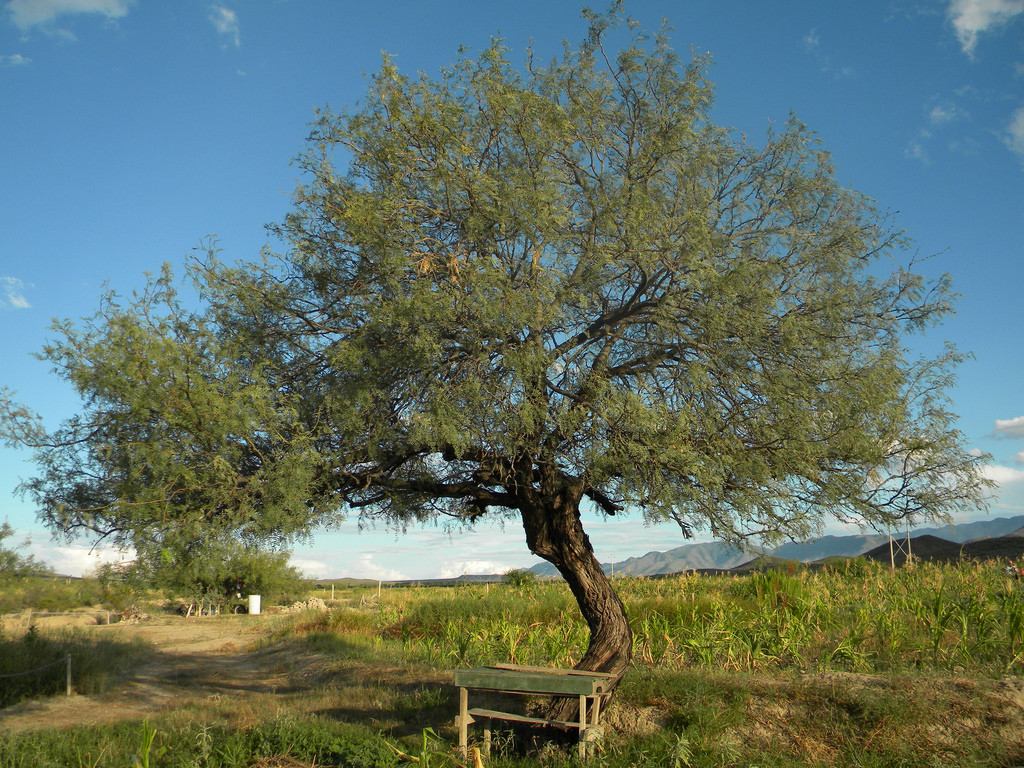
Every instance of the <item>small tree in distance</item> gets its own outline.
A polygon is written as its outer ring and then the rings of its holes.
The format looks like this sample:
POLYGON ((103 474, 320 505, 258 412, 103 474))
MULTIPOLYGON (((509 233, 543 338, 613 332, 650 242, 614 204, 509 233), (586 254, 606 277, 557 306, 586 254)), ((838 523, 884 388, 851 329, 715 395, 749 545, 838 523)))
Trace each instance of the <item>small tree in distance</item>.
POLYGON ((115 585, 123 584, 136 594, 148 590, 156 590, 169 597, 187 599, 198 614, 204 606, 219 613, 242 605, 249 594, 260 594, 266 603, 298 599, 306 591, 307 585, 300 573, 288 563, 290 553, 267 551, 241 545, 230 539, 223 540, 212 537, 187 547, 164 546, 158 551, 145 553, 127 565, 121 564, 104 568, 98 574, 102 582, 113 590, 115 585))
POLYGON ((347 115, 320 114, 302 162, 309 179, 277 233, 288 249, 254 264, 227 266, 212 255, 192 268, 207 309, 185 312, 164 276, 127 307, 111 301, 84 327, 63 324, 45 355, 86 397, 86 412, 52 437, 39 455, 43 472, 28 485, 50 525, 131 540, 230 531, 242 536, 283 538, 349 511, 402 525, 438 515, 468 525, 490 514, 519 517, 529 550, 555 566, 569 585, 591 630, 579 667, 621 674, 631 657, 631 635, 624 608, 596 559, 581 519, 582 509, 677 522, 686 536, 701 529, 725 540, 803 538, 829 517, 878 526, 945 515, 984 496, 978 460, 965 453, 943 395, 956 354, 912 361, 902 340, 950 311, 946 279, 929 284, 900 262, 904 244, 865 197, 841 188, 817 139, 795 119, 754 148, 712 123, 705 60, 682 65, 663 38, 635 37, 618 53, 605 44, 612 16, 590 16, 586 41, 547 66, 514 67, 499 42, 432 78, 409 79, 387 59, 359 109, 347 115))
POLYGON ((18 551, 24 547, 20 546, 8 547, 4 541, 14 536, 14 530, 6 520, 0 524, 0 580, 15 579, 53 574, 52 568, 30 555, 18 551))
POLYGON ((512 569, 503 574, 503 579, 504 583, 517 588, 526 588, 535 586, 539 580, 537 574, 530 570, 526 569, 512 569))

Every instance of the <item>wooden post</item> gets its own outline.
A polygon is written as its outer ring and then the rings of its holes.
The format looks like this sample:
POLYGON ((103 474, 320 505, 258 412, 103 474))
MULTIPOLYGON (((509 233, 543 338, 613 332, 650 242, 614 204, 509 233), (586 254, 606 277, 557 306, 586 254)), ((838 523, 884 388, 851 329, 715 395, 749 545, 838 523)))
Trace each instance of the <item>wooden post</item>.
POLYGON ((331 585, 331 600, 334 601, 335 597, 335 585, 333 582, 331 585))
POLYGON ((468 757, 468 690, 464 687, 459 687, 459 718, 458 725, 460 754, 464 759, 468 757))
POLYGON ((492 738, 491 725, 492 721, 491 718, 486 718, 483 733, 483 752, 484 756, 489 758, 491 753, 491 744, 492 738))
POLYGON ((69 698, 72 694, 72 682, 71 659, 71 655, 67 653, 66 658, 66 694, 69 698))

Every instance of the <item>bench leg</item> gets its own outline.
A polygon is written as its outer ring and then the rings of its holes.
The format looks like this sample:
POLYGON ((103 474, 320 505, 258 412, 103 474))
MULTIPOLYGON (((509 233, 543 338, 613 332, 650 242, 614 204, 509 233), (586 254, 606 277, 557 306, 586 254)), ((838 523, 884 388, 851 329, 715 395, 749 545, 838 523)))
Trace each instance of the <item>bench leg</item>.
POLYGON ((578 753, 581 761, 586 760, 587 750, 585 739, 585 734, 587 726, 587 695, 579 695, 579 736, 578 753))
POLYGON ((459 687, 459 718, 458 722, 459 738, 459 748, 461 756, 465 759, 468 759, 468 690, 464 687, 459 687))
POLYGON ((487 718, 485 722, 483 733, 483 752, 484 756, 489 758, 491 754, 491 742, 492 738, 491 723, 491 719, 487 718))

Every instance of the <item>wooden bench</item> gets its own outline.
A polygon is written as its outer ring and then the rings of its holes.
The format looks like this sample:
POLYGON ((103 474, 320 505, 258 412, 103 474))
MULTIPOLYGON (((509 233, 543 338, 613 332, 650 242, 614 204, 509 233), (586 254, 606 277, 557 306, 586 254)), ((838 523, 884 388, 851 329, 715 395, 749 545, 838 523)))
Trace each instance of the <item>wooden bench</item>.
POLYGON ((589 737, 599 733, 602 698, 609 696, 616 676, 606 673, 504 664, 486 667, 456 670, 454 674, 454 684, 459 687, 459 706, 458 725, 460 750, 465 757, 468 749, 468 726, 480 719, 484 720, 483 749, 485 755, 490 755, 491 721, 496 720, 578 730, 580 759, 586 759, 589 737), (481 708, 468 708, 469 690, 526 696, 579 697, 579 718, 575 721, 561 721, 481 708))

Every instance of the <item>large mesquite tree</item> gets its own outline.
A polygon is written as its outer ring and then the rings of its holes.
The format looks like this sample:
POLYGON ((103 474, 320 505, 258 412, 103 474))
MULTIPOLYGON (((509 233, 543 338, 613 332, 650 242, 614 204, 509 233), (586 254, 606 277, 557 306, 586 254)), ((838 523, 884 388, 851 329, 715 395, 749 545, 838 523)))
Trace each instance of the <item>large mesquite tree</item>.
POLYGON ((221 526, 257 536, 286 534, 345 510, 400 522, 440 515, 467 522, 495 513, 520 517, 530 551, 555 565, 570 587, 592 632, 580 668, 621 672, 630 659, 631 635, 623 606, 595 558, 580 516, 587 504, 609 515, 635 513, 732 540, 807 536, 827 516, 879 525, 942 514, 982 496, 977 460, 964 453, 942 395, 955 354, 913 362, 900 339, 947 312, 946 282, 929 284, 899 264, 904 245, 865 198, 840 187, 817 140, 795 120, 754 148, 711 122, 704 60, 682 65, 663 40, 637 38, 618 54, 605 46, 608 18, 594 17, 586 41, 547 66, 514 67, 498 44, 433 78, 409 79, 386 60, 358 111, 319 115, 303 163, 309 176, 293 211, 275 231, 288 247, 256 264, 229 267, 212 256, 194 265, 206 306, 201 317, 184 313, 164 281, 152 300, 107 309, 83 330, 67 325, 49 355, 86 396, 89 413, 53 444, 76 445, 77 460, 62 447, 47 453, 51 468, 31 485, 45 515, 59 528, 141 533, 221 526), (73 442, 98 426, 102 439, 73 442), (66 471, 99 466, 94 478, 66 471))

